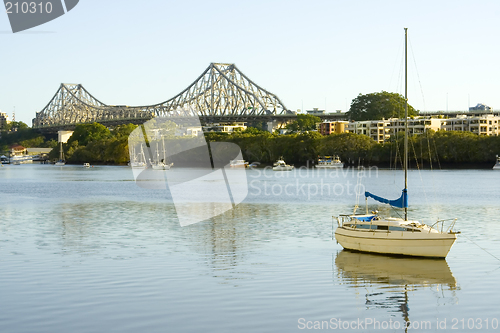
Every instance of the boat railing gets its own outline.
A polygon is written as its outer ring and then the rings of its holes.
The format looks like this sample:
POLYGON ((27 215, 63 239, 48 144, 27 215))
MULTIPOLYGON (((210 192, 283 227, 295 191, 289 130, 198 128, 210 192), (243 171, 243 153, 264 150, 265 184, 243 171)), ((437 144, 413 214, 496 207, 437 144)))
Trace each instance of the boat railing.
POLYGON ((335 217, 337 221, 339 227, 341 227, 344 223, 349 222, 352 220, 351 216, 346 214, 342 214, 337 217, 335 217))
POLYGON ((455 219, 446 219, 438 220, 433 224, 429 230, 434 229, 438 230, 439 226, 439 224, 441 225, 441 229, 440 231, 442 234, 445 226, 445 222, 450 221, 452 221, 448 227, 445 232, 448 233, 460 233, 458 232, 454 232, 453 229, 455 224, 457 220, 457 218, 453 218, 455 219), (436 227, 436 228, 433 227, 437 226, 436 227))

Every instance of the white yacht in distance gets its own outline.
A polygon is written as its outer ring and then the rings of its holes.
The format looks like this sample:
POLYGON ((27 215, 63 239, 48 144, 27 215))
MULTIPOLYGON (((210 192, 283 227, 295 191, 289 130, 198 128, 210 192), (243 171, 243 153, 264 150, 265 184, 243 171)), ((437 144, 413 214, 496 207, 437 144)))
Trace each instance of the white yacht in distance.
MULTIPOLYGON (((365 192, 366 201, 368 197, 395 207, 404 209, 404 218, 383 217, 374 212, 368 213, 368 205, 365 214, 356 214, 357 205, 355 206, 353 214, 337 216, 338 227, 335 232, 336 239, 345 249, 386 254, 445 258, 455 241, 458 233, 452 230, 456 220, 455 218, 448 228, 444 228, 444 220, 439 220, 431 226, 423 224, 416 220, 408 220, 408 213, 407 177, 408 161, 408 103, 406 85, 407 81, 405 76, 405 125, 404 148, 404 187, 401 197, 395 200, 390 200, 365 192)), ((405 51, 407 43, 407 28, 405 28, 405 51)), ((407 57, 405 52, 405 69, 407 57)))
POLYGON ((31 163, 33 163, 33 156, 21 155, 23 156, 12 156, 10 159, 10 163, 16 165, 31 163))
POLYGON ((228 165, 232 168, 245 168, 247 167, 249 163, 244 160, 240 159, 230 160, 230 165, 228 165))
POLYGON ((276 161, 273 165, 273 171, 290 171, 294 169, 294 167, 295 166, 286 164, 284 160, 281 157, 280 159, 276 161))
POLYGON ((344 167, 344 163, 342 163, 339 157, 340 156, 321 156, 323 157, 318 157, 318 164, 315 165, 316 168, 342 168, 344 167))
POLYGON ((500 159, 499 155, 496 155, 496 163, 493 167, 493 170, 500 170, 500 159))

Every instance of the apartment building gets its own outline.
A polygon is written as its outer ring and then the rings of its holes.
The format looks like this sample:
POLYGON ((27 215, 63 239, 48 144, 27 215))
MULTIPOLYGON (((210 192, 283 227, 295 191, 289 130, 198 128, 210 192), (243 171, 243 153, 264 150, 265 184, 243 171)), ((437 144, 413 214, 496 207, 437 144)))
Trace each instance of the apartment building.
MULTIPOLYGON (((500 116, 496 116, 492 114, 486 114, 479 116, 470 116, 462 115, 455 118, 445 119, 441 118, 419 117, 412 119, 408 119, 408 130, 410 135, 417 134, 422 134, 429 130, 460 131, 468 131, 480 135, 485 135, 496 136, 500 135, 500 116)), ((386 120, 360 121, 351 122, 347 126, 348 132, 366 135, 379 143, 385 143, 391 136, 404 131, 405 128, 404 119, 391 118, 386 120)))
POLYGON ((319 133, 323 135, 329 135, 333 133, 343 133, 348 132, 347 127, 349 123, 348 121, 336 121, 328 122, 330 121, 326 121, 319 124, 318 129, 319 133))
POLYGON ((485 115, 470 117, 463 115, 456 118, 448 119, 442 119, 441 129, 447 131, 468 131, 479 135, 498 136, 500 133, 500 117, 492 114, 485 114, 485 115))
POLYGON ((347 131, 353 133, 359 134, 366 135, 370 137, 379 143, 382 143, 386 141, 390 138, 390 130, 389 126, 390 122, 389 120, 369 120, 367 121, 358 121, 352 122, 347 125, 347 131))
MULTIPOLYGON (((422 134, 429 130, 437 131, 441 129, 442 119, 425 117, 418 117, 413 119, 408 119, 408 130, 410 135, 417 134, 422 134)), ((389 120, 389 134, 392 135, 404 131, 405 127, 404 119, 397 119, 393 118, 389 120)))

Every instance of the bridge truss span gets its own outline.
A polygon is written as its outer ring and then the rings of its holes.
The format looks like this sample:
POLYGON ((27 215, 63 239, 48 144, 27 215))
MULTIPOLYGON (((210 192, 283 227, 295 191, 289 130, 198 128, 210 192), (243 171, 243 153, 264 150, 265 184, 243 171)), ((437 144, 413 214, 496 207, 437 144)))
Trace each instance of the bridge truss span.
POLYGON ((54 96, 44 109, 37 113, 33 121, 33 128, 52 130, 64 128, 72 128, 77 124, 97 122, 105 124, 142 123, 153 117, 166 117, 176 114, 176 110, 189 108, 195 110, 202 120, 220 121, 224 119, 232 121, 246 121, 251 119, 266 118, 274 116, 283 116, 291 114, 277 96, 257 85, 240 71, 234 64, 211 63, 208 67, 195 81, 179 94, 163 103, 145 106, 108 105, 100 101, 93 96, 80 84, 62 84, 54 96))

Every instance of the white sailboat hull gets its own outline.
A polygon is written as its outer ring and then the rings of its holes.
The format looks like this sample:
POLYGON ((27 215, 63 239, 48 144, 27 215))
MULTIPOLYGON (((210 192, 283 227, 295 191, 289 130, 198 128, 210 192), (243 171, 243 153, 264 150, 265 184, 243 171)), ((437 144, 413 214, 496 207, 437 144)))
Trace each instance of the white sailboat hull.
POLYGON ((456 233, 450 233, 415 232, 401 231, 378 231, 370 230, 362 231, 339 227, 335 233, 336 239, 341 246, 346 249, 365 252, 413 256, 430 257, 437 257, 442 258, 446 257, 456 239, 456 233))
POLYGON ((129 164, 130 167, 135 168, 139 168, 144 169, 146 168, 146 164, 145 163, 131 162, 129 164))
POLYGON ((152 169, 157 170, 169 170, 171 168, 171 164, 166 164, 160 163, 158 164, 154 164, 152 165, 152 169))

